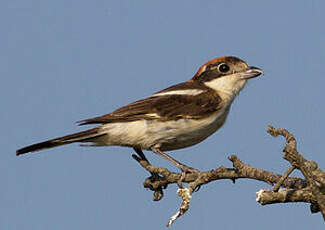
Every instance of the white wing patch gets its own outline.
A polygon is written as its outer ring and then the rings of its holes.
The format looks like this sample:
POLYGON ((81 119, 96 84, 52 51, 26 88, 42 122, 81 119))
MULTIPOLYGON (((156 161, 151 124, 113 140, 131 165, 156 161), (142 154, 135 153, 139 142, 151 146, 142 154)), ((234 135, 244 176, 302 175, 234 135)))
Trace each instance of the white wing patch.
POLYGON ((156 118, 160 118, 160 116, 156 113, 148 113, 144 115, 148 116, 146 117, 156 118))
POLYGON ((202 93, 206 91, 205 90, 197 89, 186 89, 184 90, 178 90, 163 92, 154 94, 151 96, 158 96, 175 95, 183 95, 194 96, 202 93))

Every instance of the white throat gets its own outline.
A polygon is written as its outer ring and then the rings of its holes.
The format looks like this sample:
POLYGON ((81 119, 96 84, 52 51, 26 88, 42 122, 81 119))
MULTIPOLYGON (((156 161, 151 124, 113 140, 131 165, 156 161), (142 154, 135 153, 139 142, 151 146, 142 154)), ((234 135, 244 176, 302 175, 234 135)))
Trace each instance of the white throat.
POLYGON ((203 83, 208 87, 209 87, 218 92, 223 99, 232 101, 244 87, 247 81, 246 79, 242 79, 239 74, 231 74, 233 75, 228 75, 223 77, 217 78, 210 81, 203 83))

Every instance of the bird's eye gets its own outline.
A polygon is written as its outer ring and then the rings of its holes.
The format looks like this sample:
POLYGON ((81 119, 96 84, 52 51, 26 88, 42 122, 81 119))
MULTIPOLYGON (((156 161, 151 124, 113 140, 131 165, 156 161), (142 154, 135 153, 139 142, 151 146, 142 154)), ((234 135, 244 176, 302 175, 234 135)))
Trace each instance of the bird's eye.
POLYGON ((219 64, 218 69, 220 72, 224 73, 228 72, 230 68, 227 64, 223 63, 221 64, 219 64))

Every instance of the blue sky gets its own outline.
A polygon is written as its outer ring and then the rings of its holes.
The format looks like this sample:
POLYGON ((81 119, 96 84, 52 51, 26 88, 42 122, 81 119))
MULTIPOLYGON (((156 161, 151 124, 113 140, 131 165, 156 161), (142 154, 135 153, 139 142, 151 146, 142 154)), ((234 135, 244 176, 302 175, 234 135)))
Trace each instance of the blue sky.
MULTIPOLYGON (((325 170, 324 139, 324 93, 325 75, 324 64, 325 60, 324 1, 208 1, 183 0, 145 1, 118 0, 114 1, 46 1, 34 0, 28 1, 4 0, 0 8, 0 74, 1 78, 0 95, 2 110, 0 114, 1 133, 0 194, 0 229, 153 229, 164 229, 169 217, 177 211, 179 200, 176 194, 177 186, 169 186, 163 200, 157 203, 152 201, 152 193, 141 186, 147 174, 131 157, 132 149, 117 147, 95 148, 82 148, 75 144, 19 157, 15 157, 15 150, 25 145, 81 130, 73 122, 110 112, 122 105, 147 96, 156 91, 191 78, 200 66, 211 58, 228 55, 235 55, 264 70, 265 75, 251 81, 234 103, 226 125, 217 133, 196 146, 176 151, 171 154, 178 160, 201 170, 208 170, 222 165, 232 167, 226 156, 236 153, 243 161, 253 166, 280 173, 284 172, 289 166, 282 158, 283 139, 274 139, 265 132, 268 124, 288 129, 297 137, 299 150, 307 158, 317 161, 319 166, 325 170)), ((239 229, 308 229, 324 229, 321 214, 310 215, 308 204, 293 204, 261 206, 255 202, 255 192, 263 188, 271 188, 266 184, 249 180, 240 180, 234 185, 229 180, 216 182, 203 187, 193 197, 190 211, 173 224, 173 229, 239 229)), ((147 151, 148 158, 156 165, 176 170, 171 164, 147 151)))

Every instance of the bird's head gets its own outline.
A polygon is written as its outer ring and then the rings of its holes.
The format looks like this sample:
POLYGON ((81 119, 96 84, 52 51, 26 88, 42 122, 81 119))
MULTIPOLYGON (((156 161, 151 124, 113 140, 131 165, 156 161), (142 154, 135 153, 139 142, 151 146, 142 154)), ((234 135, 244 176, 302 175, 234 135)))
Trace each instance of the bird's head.
POLYGON ((264 73, 262 70, 256 67, 250 66, 242 60, 236 57, 230 56, 226 57, 222 57, 213 59, 209 61, 202 65, 194 76, 190 81, 197 81, 204 84, 208 87, 220 93, 224 93, 230 96, 236 96, 239 92, 245 85, 248 79, 256 77, 264 73))

